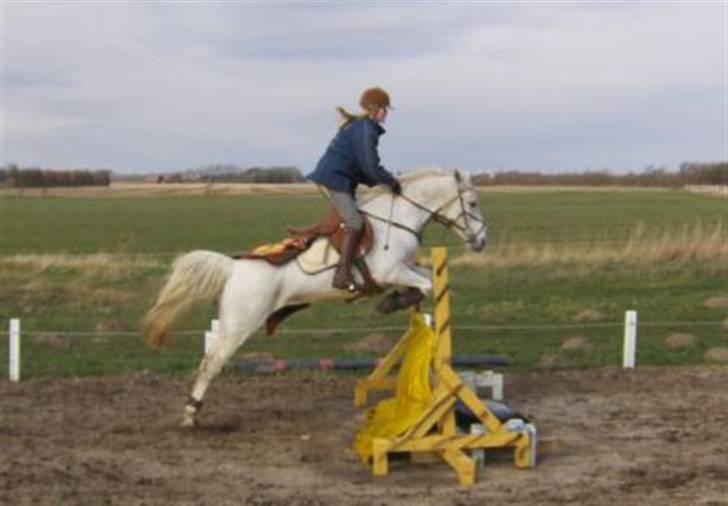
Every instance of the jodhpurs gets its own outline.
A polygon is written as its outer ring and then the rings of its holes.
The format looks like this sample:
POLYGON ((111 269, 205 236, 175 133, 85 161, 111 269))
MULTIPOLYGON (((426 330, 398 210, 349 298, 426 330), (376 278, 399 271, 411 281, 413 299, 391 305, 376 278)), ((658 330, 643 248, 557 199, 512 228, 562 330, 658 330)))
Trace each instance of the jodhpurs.
POLYGON ((343 221, 348 229, 355 230, 359 230, 363 227, 364 223, 363 219, 359 211, 355 198, 350 194, 346 192, 339 192, 326 189, 322 189, 329 198, 334 206, 341 216, 343 221))

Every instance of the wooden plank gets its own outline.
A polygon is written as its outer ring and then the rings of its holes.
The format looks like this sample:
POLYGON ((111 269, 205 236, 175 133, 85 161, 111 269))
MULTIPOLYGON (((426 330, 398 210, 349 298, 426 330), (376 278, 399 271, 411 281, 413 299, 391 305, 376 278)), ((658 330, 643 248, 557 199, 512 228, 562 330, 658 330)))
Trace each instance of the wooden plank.
POLYGON ((373 451, 372 456, 372 473, 376 476, 383 476, 387 475, 389 470, 388 465, 388 452, 391 446, 391 441, 385 438, 375 438, 372 442, 372 447, 373 451))
POLYGON ((448 366, 440 370, 441 381, 454 391, 458 398, 464 402, 473 413, 485 426, 489 432, 494 433, 499 431, 502 425, 499 420, 487 407, 468 386, 462 383, 462 379, 448 366))
POLYGON ((411 438, 405 441, 396 441, 391 444, 390 451, 425 452, 441 451, 447 449, 493 449, 526 444, 525 443, 529 438, 519 433, 504 431, 495 434, 487 434, 483 435, 471 434, 466 434, 453 436, 431 435, 419 438, 411 438))
POLYGON ((453 468, 456 472, 461 486, 470 487, 474 484, 475 476, 475 462, 461 451, 459 450, 449 449, 442 452, 442 456, 453 468))

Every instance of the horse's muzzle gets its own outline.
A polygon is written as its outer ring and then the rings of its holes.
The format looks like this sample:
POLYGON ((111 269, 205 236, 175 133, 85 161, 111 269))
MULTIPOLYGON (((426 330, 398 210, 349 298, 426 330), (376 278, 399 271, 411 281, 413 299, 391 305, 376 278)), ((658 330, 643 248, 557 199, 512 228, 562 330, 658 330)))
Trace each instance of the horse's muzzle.
POLYGON ((470 244, 473 250, 477 252, 480 252, 484 250, 487 244, 487 240, 485 236, 482 237, 477 238, 473 238, 470 244))

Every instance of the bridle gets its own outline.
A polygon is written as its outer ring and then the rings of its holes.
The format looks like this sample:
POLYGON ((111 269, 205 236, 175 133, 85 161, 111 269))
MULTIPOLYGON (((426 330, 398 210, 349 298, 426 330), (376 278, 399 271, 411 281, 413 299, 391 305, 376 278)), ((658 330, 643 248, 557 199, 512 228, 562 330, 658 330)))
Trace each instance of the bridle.
MULTIPOLYGON (((463 197, 464 191, 461 187, 460 179, 456 174, 457 188, 457 194, 448 200, 437 208, 433 210, 402 193, 398 196, 404 200, 404 201, 417 208, 428 213, 428 217, 423 224, 422 229, 431 221, 442 224, 447 229, 453 228, 460 232, 467 238, 467 242, 472 243, 480 233, 487 230, 487 226, 482 219, 482 218, 472 213, 466 208, 465 201, 463 197), (460 213, 454 218, 449 218, 442 213, 455 201, 459 201, 460 207, 460 213), (471 226, 472 222, 480 223, 480 227, 473 233, 471 226), (458 223, 462 218, 463 224, 458 223)), ((422 244, 422 237, 421 232, 393 220, 374 215, 367 211, 361 210, 362 213, 372 218, 386 223, 394 227, 405 230, 416 236, 418 243, 422 244)), ((392 199, 397 197, 392 193, 392 199)))

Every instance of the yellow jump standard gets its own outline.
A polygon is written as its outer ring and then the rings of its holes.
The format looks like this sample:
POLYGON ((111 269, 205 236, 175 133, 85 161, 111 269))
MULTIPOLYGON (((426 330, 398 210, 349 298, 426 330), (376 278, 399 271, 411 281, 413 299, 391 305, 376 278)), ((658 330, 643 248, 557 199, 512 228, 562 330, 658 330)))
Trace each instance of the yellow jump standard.
MULTIPOLYGON (((409 379, 401 373, 399 379, 389 374, 394 366, 412 353, 414 346, 432 346, 431 357, 426 357, 431 366, 431 391, 426 391, 428 402, 420 409, 414 411, 415 420, 407 421, 407 426, 396 436, 379 437, 375 432, 371 439, 371 460, 373 475, 383 476, 388 474, 388 454, 396 452, 429 453, 440 457, 454 469, 461 485, 469 487, 475 483, 476 465, 468 450, 513 447, 515 467, 521 469, 534 467, 535 463, 535 435, 524 427, 512 426, 500 421, 454 371, 451 364, 452 355, 450 317, 449 278, 447 248, 432 248, 433 292, 435 299, 435 321, 434 342, 419 341, 413 344, 410 331, 396 344, 368 377, 356 383, 355 404, 359 407, 366 407, 368 392, 374 390, 397 390, 398 395, 409 387, 400 383, 409 379), (461 400, 485 428, 485 434, 466 434, 457 432, 455 420, 455 402, 461 400)), ((369 456, 368 450, 359 456, 369 456)), ((407 413, 414 413, 411 408, 407 413)))

